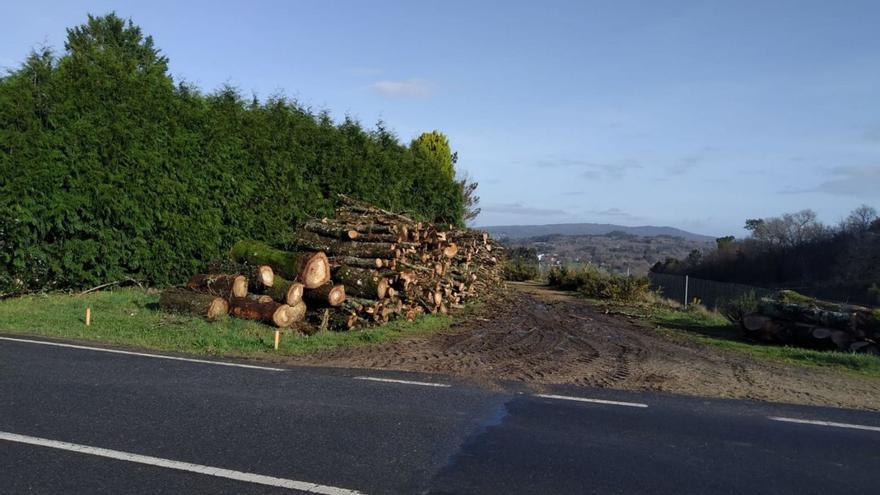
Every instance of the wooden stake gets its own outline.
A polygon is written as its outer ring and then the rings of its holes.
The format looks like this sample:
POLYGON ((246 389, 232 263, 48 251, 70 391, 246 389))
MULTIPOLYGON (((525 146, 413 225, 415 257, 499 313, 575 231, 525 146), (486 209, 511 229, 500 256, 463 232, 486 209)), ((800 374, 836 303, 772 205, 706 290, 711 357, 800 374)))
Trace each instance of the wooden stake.
POLYGON ((87 307, 85 315, 85 324, 86 326, 90 326, 91 315, 91 311, 90 307, 87 307))
POLYGON ((279 347, 280 341, 280 330, 275 330, 274 335, 274 349, 277 351, 279 347))

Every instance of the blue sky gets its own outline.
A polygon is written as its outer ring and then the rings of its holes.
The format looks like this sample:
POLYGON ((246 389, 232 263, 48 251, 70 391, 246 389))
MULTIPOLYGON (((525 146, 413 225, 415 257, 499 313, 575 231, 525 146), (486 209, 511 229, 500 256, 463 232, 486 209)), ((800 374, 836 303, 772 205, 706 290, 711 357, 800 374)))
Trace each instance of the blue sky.
POLYGON ((84 22, 87 13, 102 14, 113 10, 140 25, 170 59, 172 74, 210 91, 227 82, 259 97, 281 92, 317 109, 329 109, 337 119, 349 113, 370 127, 380 118, 406 142, 426 129, 445 131, 460 157, 459 166, 478 181, 483 210, 477 225, 578 222, 670 225, 709 235, 742 234, 743 219, 813 207, 826 222, 835 222, 862 202, 880 208, 880 1, 782 1, 430 2, 163 2, 49 2, 32 0, 1 5, 0 66, 15 67, 33 47, 44 43, 62 50, 66 28, 84 22))

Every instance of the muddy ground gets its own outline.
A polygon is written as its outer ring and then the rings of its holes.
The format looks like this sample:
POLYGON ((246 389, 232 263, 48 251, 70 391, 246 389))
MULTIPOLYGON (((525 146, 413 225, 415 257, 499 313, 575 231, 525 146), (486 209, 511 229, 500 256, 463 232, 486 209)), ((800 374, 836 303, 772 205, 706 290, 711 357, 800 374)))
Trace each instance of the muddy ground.
POLYGON ((376 368, 449 374, 493 387, 504 381, 518 381, 537 391, 547 384, 568 384, 619 389, 660 391, 693 395, 738 398, 880 410, 880 381, 832 371, 765 361, 737 351, 708 346, 686 339, 664 335, 643 322, 605 313, 602 309, 568 295, 531 284, 516 284, 514 294, 443 333, 411 337, 388 343, 327 351, 297 358, 294 363, 360 368, 376 368))

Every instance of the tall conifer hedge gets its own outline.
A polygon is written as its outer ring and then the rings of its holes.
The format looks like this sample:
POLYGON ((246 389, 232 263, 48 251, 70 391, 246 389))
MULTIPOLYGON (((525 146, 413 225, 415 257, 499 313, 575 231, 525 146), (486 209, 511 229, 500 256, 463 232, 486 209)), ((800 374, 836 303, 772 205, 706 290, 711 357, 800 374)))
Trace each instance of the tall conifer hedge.
POLYGON ((110 13, 69 30, 64 52, 58 57, 48 50, 33 53, 20 68, 0 78, 0 293, 30 289, 80 287, 131 277, 157 284, 174 283, 203 268, 209 259, 222 256, 236 239, 249 238, 282 244, 297 221, 331 213, 337 193, 344 193, 425 219, 461 224, 464 209, 461 189, 435 157, 402 144, 380 124, 370 132, 351 119, 335 124, 326 113, 314 114, 282 96, 262 102, 245 100, 235 89, 226 87, 207 95, 187 84, 176 84, 168 72, 167 60, 137 26, 110 13))

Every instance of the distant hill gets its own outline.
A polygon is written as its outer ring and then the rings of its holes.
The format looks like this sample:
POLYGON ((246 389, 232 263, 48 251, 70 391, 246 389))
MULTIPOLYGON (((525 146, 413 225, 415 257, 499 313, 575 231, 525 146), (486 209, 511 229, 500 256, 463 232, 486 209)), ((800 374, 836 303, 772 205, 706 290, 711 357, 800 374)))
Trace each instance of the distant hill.
POLYGON ((569 224, 525 225, 495 226, 479 227, 477 228, 488 231, 493 237, 498 238, 506 237, 512 240, 551 235, 596 236, 616 232, 645 237, 655 237, 659 236, 678 237, 691 241, 706 242, 714 242, 714 237, 697 234, 671 227, 645 226, 630 227, 611 224, 579 223, 571 223, 569 224))

